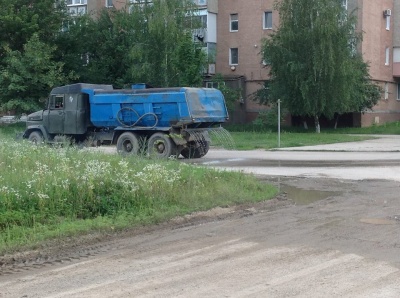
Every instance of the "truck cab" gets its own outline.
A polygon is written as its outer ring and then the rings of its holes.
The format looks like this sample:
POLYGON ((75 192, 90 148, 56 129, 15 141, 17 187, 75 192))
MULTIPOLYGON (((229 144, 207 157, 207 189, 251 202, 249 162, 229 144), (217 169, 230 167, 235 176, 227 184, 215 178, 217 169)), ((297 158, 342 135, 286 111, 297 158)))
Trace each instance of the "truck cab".
MULTIPOLYGON (((48 142, 46 143, 58 142, 57 137, 62 136, 66 136, 78 141, 85 139, 87 133, 92 125, 90 121, 90 111, 89 98, 88 94, 82 93, 82 88, 90 88, 94 86, 93 84, 84 84, 80 83, 54 88, 51 92, 46 102, 46 106, 43 110, 35 112, 27 116, 26 128, 23 137, 35 142, 48 142)), ((103 88, 108 90, 112 89, 112 85, 94 85, 98 88, 103 88)))

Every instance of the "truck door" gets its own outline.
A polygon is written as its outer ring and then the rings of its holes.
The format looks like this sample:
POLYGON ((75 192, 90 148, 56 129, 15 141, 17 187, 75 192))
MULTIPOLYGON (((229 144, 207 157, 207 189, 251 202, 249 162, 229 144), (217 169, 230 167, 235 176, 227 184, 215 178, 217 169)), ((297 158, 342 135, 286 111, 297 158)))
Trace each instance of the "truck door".
POLYGON ((64 95, 53 95, 50 97, 49 104, 48 115, 47 128, 49 133, 54 134, 63 134, 64 132, 64 120, 65 116, 64 107, 64 95))

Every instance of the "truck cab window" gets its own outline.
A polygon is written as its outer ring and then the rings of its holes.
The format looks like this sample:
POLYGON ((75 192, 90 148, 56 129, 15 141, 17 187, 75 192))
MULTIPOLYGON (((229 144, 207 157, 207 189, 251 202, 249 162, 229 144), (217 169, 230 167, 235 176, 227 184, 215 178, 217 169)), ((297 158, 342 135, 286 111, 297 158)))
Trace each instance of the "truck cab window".
POLYGON ((49 108, 52 109, 62 109, 64 106, 64 96, 52 96, 50 99, 50 103, 49 108))

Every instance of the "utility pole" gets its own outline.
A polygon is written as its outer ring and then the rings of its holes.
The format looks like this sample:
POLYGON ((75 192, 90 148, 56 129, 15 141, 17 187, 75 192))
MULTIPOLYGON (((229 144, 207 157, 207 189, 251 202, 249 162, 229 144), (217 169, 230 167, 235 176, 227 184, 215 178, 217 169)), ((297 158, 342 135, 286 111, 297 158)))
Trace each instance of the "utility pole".
POLYGON ((278 148, 280 148, 280 123, 281 125, 280 121, 281 123, 280 118, 281 118, 280 113, 281 115, 280 110, 280 104, 281 102, 279 98, 278 101, 278 148))

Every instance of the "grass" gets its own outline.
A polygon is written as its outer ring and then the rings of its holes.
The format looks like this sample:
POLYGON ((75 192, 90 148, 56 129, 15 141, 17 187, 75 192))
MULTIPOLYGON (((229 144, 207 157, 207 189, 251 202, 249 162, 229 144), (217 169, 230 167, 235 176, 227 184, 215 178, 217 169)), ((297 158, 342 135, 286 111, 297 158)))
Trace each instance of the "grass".
POLYGON ((27 142, 16 142, 10 136, 15 133, 9 126, 7 133, 0 134, 0 254, 24 248, 31 248, 40 245, 43 241, 97 231, 109 232, 138 225, 158 223, 174 217, 219 206, 229 206, 241 203, 262 201, 274 197, 277 193, 277 188, 258 181, 254 176, 197 167, 173 160, 152 160, 142 157, 124 158, 118 155, 105 154, 91 150, 80 150, 74 147, 57 148, 48 146, 34 146, 27 142))
MULTIPOLYGON (((365 128, 350 128, 333 130, 333 129, 322 130, 322 132, 317 134, 312 129, 306 130, 297 128, 287 127, 282 128, 280 136, 280 148, 290 147, 307 146, 347 142, 355 142, 373 138, 372 134, 396 134, 400 133, 400 124, 397 122, 390 124, 365 128)), ((268 129, 250 125, 244 125, 226 126, 226 129, 229 131, 235 145, 235 149, 240 150, 266 149, 266 150, 278 148, 278 134, 276 129, 268 129)), ((220 142, 217 138, 212 138, 213 145, 218 146, 224 146, 223 142, 220 142)))
MULTIPOLYGON (((314 133, 304 133, 282 132, 280 136, 280 148, 288 147, 307 146, 313 145, 334 143, 358 141, 369 139, 372 137, 367 136, 358 136, 341 134, 323 133, 318 134, 314 133)), ((237 150, 267 149, 271 149, 278 148, 278 134, 275 132, 253 132, 249 133, 237 132, 231 132, 237 150)))
MULTIPOLYGON (((374 138, 372 135, 387 134, 400 134, 400 122, 393 122, 380 125, 374 125, 370 127, 358 128, 322 129, 321 133, 317 134, 312 128, 306 131, 304 129, 296 127, 283 127, 281 131, 280 140, 280 148, 288 147, 307 146, 324 144, 359 141, 374 138)), ((273 149, 278 147, 278 134, 276 128, 264 128, 254 125, 249 124, 245 125, 227 125, 225 127, 231 134, 237 150, 267 149, 273 149)), ((216 145, 221 145, 217 143, 216 145)))
MULTIPOLYGON (((34 147, 26 142, 14 142, 15 135, 24 130, 24 124, 14 124, 0 127, 0 254, 24 248, 31 248, 51 239, 89 233, 93 231, 108 232, 138 225, 157 223, 178 216, 219 206, 227 206, 247 202, 255 202, 269 199, 277 194, 276 188, 259 182, 254 176, 237 173, 219 171, 192 166, 173 160, 151 160, 141 157, 123 158, 119 156, 78 149, 73 147, 58 148, 45 146, 34 147)), ((362 134, 398 134, 400 123, 397 122, 368 128, 352 128, 333 130, 324 130, 319 135, 312 131, 300 132, 298 128, 284 128, 281 134, 281 147, 301 146, 362 140, 370 137, 362 134)), ((277 148, 277 133, 272 130, 263 129, 249 125, 228 127, 238 150, 277 148)))
MULTIPOLYGON (((333 128, 321 128, 321 134, 389 134, 393 134, 395 135, 400 134, 400 123, 399 121, 393 122, 381 124, 380 125, 376 124, 368 127, 352 127, 332 129, 333 128)), ((228 124, 224 126, 227 130, 231 131, 240 132, 277 132, 277 127, 264 127, 260 125, 248 124, 228 124)), ((310 127, 307 131, 303 128, 298 126, 294 127, 282 126, 281 131, 296 133, 315 134, 315 131, 313 127, 310 127)))
POLYGON ((21 123, 7 124, 0 124, 0 139, 8 138, 8 139, 17 137, 16 136, 16 134, 23 132, 25 128, 25 123, 19 122, 21 123))
POLYGON ((337 129, 337 133, 356 134, 379 134, 396 135, 400 134, 400 122, 390 122, 392 123, 387 123, 379 125, 373 125, 369 127, 359 128, 341 128, 337 129))

